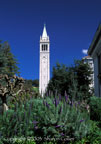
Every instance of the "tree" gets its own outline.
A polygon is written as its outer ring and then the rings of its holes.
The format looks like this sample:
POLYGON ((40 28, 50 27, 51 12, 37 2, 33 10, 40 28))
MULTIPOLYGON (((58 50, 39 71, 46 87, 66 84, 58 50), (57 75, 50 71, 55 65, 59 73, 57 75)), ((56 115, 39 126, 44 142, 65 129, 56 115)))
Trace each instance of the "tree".
POLYGON ((69 68, 64 65, 60 65, 58 62, 56 65, 56 67, 53 67, 53 73, 51 74, 53 74, 52 78, 49 83, 48 86, 48 91, 52 91, 55 95, 56 92, 62 95, 66 94, 65 93, 65 90, 68 94, 69 85, 71 84, 71 80, 70 77, 71 73, 69 72, 69 68))
POLYGON ((74 72, 76 73, 76 77, 78 82, 78 89, 82 88, 82 92, 83 90, 84 92, 89 90, 91 88, 89 86, 92 82, 92 76, 91 78, 92 71, 90 67, 86 62, 85 64, 83 60, 79 61, 81 60, 76 60, 75 63, 74 72))
POLYGON ((2 74, 4 75, 0 75, 0 81, 2 81, 2 78, 4 82, 5 80, 5 85, 2 85, 0 82, 0 97, 2 102, 3 108, 3 112, 7 110, 8 110, 7 101, 7 97, 15 97, 16 99, 16 97, 19 93, 21 97, 21 93, 25 91, 23 89, 24 79, 20 77, 18 77, 15 75, 12 77, 8 77, 8 75, 6 75, 2 74))
POLYGON ((36 79, 32 81, 32 85, 35 87, 39 87, 39 81, 40 80, 36 79))
POLYGON ((2 42, 0 40, 0 73, 5 74, 6 73, 5 68, 7 64, 7 59, 4 55, 4 51, 2 42))
POLYGON ((57 90, 57 94, 58 93, 62 95, 65 95, 66 92, 71 98, 79 98, 80 100, 85 99, 89 97, 90 97, 91 94, 89 85, 91 84, 91 80, 90 75, 91 77, 92 72, 88 64, 83 64, 85 63, 81 60, 80 62, 80 60, 76 60, 74 63, 74 66, 68 67, 64 65, 57 64, 56 67, 53 67, 53 75, 49 83, 48 87, 48 91, 52 91, 54 94, 57 90))
MULTIPOLYGON (((17 61, 12 53, 11 54, 10 45, 9 46, 8 42, 4 42, 0 41, 0 96, 3 106, 5 110, 8 109, 7 102, 7 98, 8 94, 9 96, 13 95, 11 94, 12 92, 18 84, 19 83, 15 83, 13 82, 13 85, 12 82, 13 81, 20 82, 21 79, 16 77, 16 76, 13 75, 17 74, 19 77, 19 71, 18 71, 19 69, 17 65, 18 64, 17 61)), ((19 90, 16 91, 19 92, 19 90)))
POLYGON ((0 73, 3 74, 7 74, 9 76, 13 76, 15 74, 19 75, 20 73, 19 74, 19 69, 17 65, 18 64, 16 59, 14 55, 11 53, 10 46, 8 43, 9 42, 3 42, 3 44, 1 40, 0 42, 0 73))
POLYGON ((26 78, 25 83, 24 85, 25 89, 32 88, 34 86, 35 87, 39 87, 39 80, 37 79, 33 80, 29 79, 31 80, 28 80, 26 78))

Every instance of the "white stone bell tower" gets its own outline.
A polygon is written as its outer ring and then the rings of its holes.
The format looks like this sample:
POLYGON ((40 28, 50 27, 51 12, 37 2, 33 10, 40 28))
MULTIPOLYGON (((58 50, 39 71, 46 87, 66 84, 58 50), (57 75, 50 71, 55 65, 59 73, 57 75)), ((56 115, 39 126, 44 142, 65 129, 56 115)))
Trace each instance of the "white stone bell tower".
POLYGON ((44 25, 43 33, 41 37, 40 35, 40 65, 39 80, 39 91, 41 95, 42 93, 42 97, 43 96, 46 90, 48 83, 50 79, 50 45, 49 36, 47 35, 46 26, 44 25))

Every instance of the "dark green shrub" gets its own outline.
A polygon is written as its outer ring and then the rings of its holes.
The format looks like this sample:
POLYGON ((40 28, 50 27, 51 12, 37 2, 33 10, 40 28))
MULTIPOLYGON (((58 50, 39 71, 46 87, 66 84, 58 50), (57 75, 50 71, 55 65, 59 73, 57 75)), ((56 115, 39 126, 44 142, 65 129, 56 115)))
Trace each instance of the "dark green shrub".
POLYGON ((34 133, 33 129, 32 125, 33 127, 31 116, 31 105, 28 105, 26 101, 25 103, 20 105, 20 104, 17 103, 14 109, 13 110, 9 110, 4 113, 3 116, 0 116, 0 131, 1 137, 5 138, 9 138, 12 137, 12 138, 16 137, 20 137, 24 136, 23 137, 31 136, 35 135, 32 133, 34 133))
POLYGON ((88 139, 90 143, 95 144, 100 144, 101 140, 101 128, 99 128, 99 123, 97 122, 91 121, 91 128, 92 128, 89 135, 88 135, 87 139, 88 139))
POLYGON ((90 121, 91 125, 91 129, 89 134, 85 137, 80 140, 73 143, 74 144, 87 144, 85 143, 94 144, 100 144, 101 140, 101 130, 98 126, 98 123, 93 121, 90 121))
POLYGON ((34 102, 33 106, 34 112, 33 110, 34 122, 33 120, 34 126, 34 132, 35 136, 46 137, 48 137, 51 141, 51 138, 56 138, 56 140, 58 140, 62 139, 62 142, 66 137, 68 142, 72 137, 72 140, 77 139, 79 139, 87 135, 89 132, 91 128, 88 114, 84 112, 81 112, 78 105, 75 106, 75 103, 71 103, 67 99, 64 101, 60 101, 59 98, 50 98, 48 97, 44 99, 35 99, 34 102), (69 104, 67 103, 69 102, 69 104))
POLYGON ((12 138, 6 139, 8 138, 4 138, 0 139, 0 144, 35 144, 37 143, 33 140, 25 138, 12 138))
POLYGON ((80 110, 79 104, 69 100, 67 96, 65 96, 65 100, 60 97, 62 96, 58 97, 54 97, 56 98, 51 97, 31 99, 27 101, 25 101, 20 104, 21 103, 16 103, 16 106, 12 109, 14 110, 9 110, 5 112, 3 116, 0 116, 0 130, 1 138, 20 137, 37 137, 41 138, 42 141, 47 141, 45 142, 52 141, 50 142, 62 141, 67 140, 65 141, 70 141, 70 139, 75 140, 79 140, 84 137, 85 137, 89 134, 91 129, 91 125, 88 113, 80 110))
POLYGON ((56 91, 63 96, 64 96, 65 92, 72 98, 70 99, 75 98, 77 100, 79 99, 80 101, 85 100, 89 100, 89 99, 92 95, 92 94, 91 90, 89 86, 92 83, 92 79, 90 78, 92 73, 92 71, 88 64, 85 64, 84 61, 80 60, 75 60, 73 65, 69 67, 65 66, 67 65, 57 63, 55 67, 53 67, 52 77, 48 85, 47 92, 51 91, 55 94, 56 91))
POLYGON ((90 116, 91 120, 100 121, 101 121, 101 98, 97 97, 91 97, 90 100, 90 104, 89 102, 90 108, 90 116))

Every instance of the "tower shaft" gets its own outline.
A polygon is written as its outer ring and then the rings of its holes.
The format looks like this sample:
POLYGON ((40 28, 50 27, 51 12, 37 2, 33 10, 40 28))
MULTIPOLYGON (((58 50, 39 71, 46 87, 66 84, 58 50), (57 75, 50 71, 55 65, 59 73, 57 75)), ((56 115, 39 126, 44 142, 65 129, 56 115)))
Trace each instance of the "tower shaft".
POLYGON ((40 37, 40 65, 39 80, 39 91, 41 95, 42 93, 42 97, 43 96, 47 88, 50 78, 50 47, 49 36, 48 36, 46 31, 46 27, 44 26, 42 37, 40 37))

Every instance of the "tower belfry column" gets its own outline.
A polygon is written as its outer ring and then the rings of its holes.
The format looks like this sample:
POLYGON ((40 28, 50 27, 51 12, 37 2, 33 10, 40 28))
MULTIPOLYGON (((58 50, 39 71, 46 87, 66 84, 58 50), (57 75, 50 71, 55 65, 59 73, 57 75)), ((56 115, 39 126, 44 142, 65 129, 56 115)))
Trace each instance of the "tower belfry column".
POLYGON ((44 25, 43 33, 41 37, 40 35, 40 65, 39 80, 39 91, 41 95, 42 93, 42 97, 43 96, 45 92, 49 82, 50 78, 50 45, 49 36, 47 35, 46 26, 44 25))

